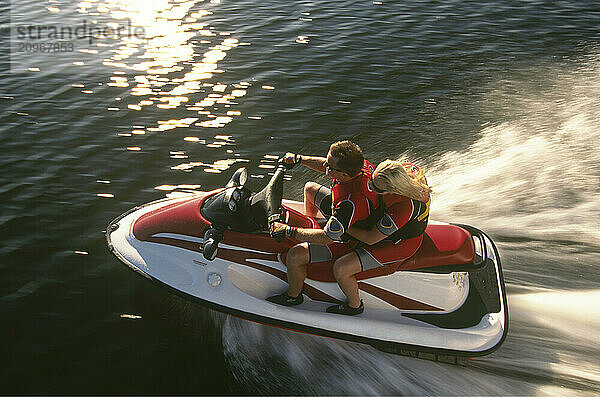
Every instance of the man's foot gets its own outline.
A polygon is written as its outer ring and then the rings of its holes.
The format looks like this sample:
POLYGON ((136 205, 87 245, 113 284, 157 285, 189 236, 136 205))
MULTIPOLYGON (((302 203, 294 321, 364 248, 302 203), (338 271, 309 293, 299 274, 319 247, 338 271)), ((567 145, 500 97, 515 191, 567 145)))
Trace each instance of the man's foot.
POLYGON ((346 315, 352 315, 350 316, 357 315, 363 313, 364 309, 363 301, 361 300, 360 306, 357 308, 353 308, 351 307, 346 303, 331 306, 326 309, 327 312, 330 313, 346 315))
POLYGON ((267 301, 281 305, 288 306, 295 306, 303 303, 303 296, 302 292, 296 297, 290 297, 285 291, 284 293, 266 298, 267 301))

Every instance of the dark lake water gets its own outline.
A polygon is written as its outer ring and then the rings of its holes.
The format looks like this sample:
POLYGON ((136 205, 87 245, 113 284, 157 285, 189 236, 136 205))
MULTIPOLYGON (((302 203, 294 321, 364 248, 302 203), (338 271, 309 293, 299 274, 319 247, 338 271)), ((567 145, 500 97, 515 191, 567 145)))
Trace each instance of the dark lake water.
MULTIPOLYGON (((600 392, 600 100, 600 3, 593 1, 295 1, 248 0, 176 1, 12 1, 2 4, 0 64, 0 300, 2 364, 0 394, 196 394, 593 395, 600 392), (271 156, 286 153, 325 154, 330 143, 341 138, 356 141, 373 163, 405 155, 424 167, 434 190, 431 219, 471 224, 487 232, 497 242, 503 262, 511 319, 509 337, 497 352, 461 367, 390 355, 366 346, 279 330, 216 313, 174 297, 130 271, 108 252, 103 232, 109 221, 132 207, 180 190, 209 189, 222 185, 241 163, 250 169, 252 187, 261 187, 272 168, 271 156), (53 27, 81 27, 82 36, 66 40, 48 36, 53 27)), ((299 199, 304 181, 321 178, 306 169, 294 170, 285 196, 299 199)))

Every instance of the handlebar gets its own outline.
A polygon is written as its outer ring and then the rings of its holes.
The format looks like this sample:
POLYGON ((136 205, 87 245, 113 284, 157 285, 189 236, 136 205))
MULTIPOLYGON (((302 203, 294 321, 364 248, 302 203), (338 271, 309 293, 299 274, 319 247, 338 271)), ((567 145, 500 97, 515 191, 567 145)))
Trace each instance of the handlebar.
POLYGON ((287 169, 290 169, 288 164, 284 164, 280 158, 278 167, 268 184, 258 193, 251 198, 250 205, 255 221, 265 229, 270 222, 279 220, 279 216, 283 197, 283 178, 287 169))
POLYGON ((278 167, 266 186, 259 192, 252 195, 249 199, 249 206, 242 206, 247 209, 243 211, 238 210, 233 218, 220 216, 225 211, 230 211, 227 206, 224 200, 225 194, 214 202, 216 208, 214 212, 208 211, 212 209, 205 207, 202 210, 207 219, 211 220, 211 228, 206 232, 203 250, 204 257, 208 260, 213 260, 217 253, 218 245, 223 239, 222 231, 229 229, 236 230, 236 226, 240 228, 238 231, 247 232, 251 230, 256 231, 265 231, 270 223, 276 221, 281 221, 281 215, 282 209, 281 205, 283 197, 283 182, 286 171, 294 167, 295 163, 287 164, 283 162, 283 158, 278 159, 278 167), (244 222, 233 222, 236 218, 244 222), (225 223, 222 222, 227 219, 225 223))

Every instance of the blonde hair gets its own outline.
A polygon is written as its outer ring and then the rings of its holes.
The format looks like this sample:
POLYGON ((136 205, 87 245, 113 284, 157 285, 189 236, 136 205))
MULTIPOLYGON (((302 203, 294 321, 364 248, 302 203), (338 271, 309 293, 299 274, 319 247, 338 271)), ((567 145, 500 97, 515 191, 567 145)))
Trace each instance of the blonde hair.
POLYGON ((376 168, 373 174, 377 173, 376 177, 378 186, 383 187, 385 191, 401 195, 424 202, 428 202, 431 189, 427 183, 424 172, 418 168, 414 167, 409 163, 398 160, 393 160, 387 159, 379 164, 376 168))

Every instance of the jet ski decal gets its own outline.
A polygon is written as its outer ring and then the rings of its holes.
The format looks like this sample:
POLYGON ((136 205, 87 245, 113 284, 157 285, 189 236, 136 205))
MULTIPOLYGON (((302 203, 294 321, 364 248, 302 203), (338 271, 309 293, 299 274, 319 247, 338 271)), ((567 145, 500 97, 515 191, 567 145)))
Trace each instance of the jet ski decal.
POLYGON ((444 311, 443 309, 432 306, 389 291, 364 282, 358 282, 359 289, 364 291, 392 305, 401 310, 437 311, 444 311))
MULTIPOLYGON (((287 276, 285 272, 268 266, 248 261, 253 259, 277 262, 279 260, 276 253, 263 253, 256 251, 237 250, 224 248, 220 248, 217 255, 218 258, 256 269, 267 273, 287 282, 287 276)), ((146 238, 146 241, 151 242, 168 245, 197 252, 202 254, 202 245, 195 242, 167 237, 154 237, 146 238)), ((307 296, 314 300, 339 304, 341 301, 305 283, 304 290, 307 296)))
MULTIPOLYGON (((250 251, 243 249, 230 249, 222 247, 218 252, 217 257, 221 259, 256 269, 267 273, 279 278, 283 281, 287 282, 287 274, 280 270, 265 265, 252 262, 252 259, 278 262, 279 260, 276 253, 265 253, 252 250, 250 251)), ((444 311, 441 309, 380 288, 371 284, 360 282, 358 288, 368 293, 401 310, 438 311, 444 311)), ((146 241, 151 242, 168 245, 193 251, 202 253, 202 245, 196 242, 169 237, 161 237, 153 236, 146 239, 146 241)), ((343 302, 306 283, 304 285, 304 293, 313 300, 339 304, 343 302)))

